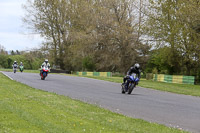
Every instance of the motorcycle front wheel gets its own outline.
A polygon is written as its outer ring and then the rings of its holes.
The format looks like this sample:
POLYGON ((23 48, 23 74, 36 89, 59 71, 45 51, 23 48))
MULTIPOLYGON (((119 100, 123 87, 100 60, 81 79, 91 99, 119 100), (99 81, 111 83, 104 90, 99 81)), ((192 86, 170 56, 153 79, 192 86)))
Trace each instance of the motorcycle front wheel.
POLYGON ((135 86, 135 84, 134 83, 130 83, 128 90, 128 94, 131 94, 135 86))

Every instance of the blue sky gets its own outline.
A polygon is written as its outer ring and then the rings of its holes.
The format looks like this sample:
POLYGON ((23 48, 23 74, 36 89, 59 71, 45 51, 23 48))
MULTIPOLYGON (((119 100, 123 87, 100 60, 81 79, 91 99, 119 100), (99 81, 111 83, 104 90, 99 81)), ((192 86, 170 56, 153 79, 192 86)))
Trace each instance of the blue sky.
POLYGON ((29 50, 33 48, 39 48, 39 47, 42 42, 42 38, 38 35, 36 35, 28 34, 28 31, 23 25, 22 17, 24 16, 24 11, 22 8, 22 4, 26 4, 26 0, 0 0, 0 44, 4 46, 5 47, 7 51, 14 50, 29 50))

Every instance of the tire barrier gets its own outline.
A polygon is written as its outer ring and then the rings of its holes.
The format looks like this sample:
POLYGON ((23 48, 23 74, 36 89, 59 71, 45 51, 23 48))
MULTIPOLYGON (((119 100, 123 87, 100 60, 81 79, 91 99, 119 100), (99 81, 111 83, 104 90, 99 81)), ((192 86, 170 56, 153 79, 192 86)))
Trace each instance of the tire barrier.
POLYGON ((195 78, 194 76, 188 76, 174 75, 170 75, 158 74, 154 74, 153 76, 153 80, 156 81, 171 83, 187 84, 193 84, 194 86, 195 78))
POLYGON ((95 76, 108 77, 112 77, 112 72, 77 72, 77 75, 82 76, 95 76))

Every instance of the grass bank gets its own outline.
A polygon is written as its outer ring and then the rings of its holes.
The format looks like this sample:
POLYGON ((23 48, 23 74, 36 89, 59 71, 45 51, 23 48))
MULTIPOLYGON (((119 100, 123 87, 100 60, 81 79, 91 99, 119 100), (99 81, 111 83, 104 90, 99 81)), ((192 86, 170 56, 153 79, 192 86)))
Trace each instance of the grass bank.
MULTIPOLYGON (((159 82, 143 79, 141 79, 139 83, 139 86, 142 87, 154 89, 162 91, 170 92, 180 94, 196 96, 200 97, 200 85, 193 85, 183 84, 167 83, 163 82, 159 82)), ((85 77, 98 79, 101 80, 109 81, 111 82, 122 83, 123 79, 122 77, 99 77, 89 76, 85 76, 85 77)))
POLYGON ((76 132, 74 133, 81 132, 93 133, 108 132, 112 133, 115 132, 122 132, 126 133, 129 132, 134 133, 138 132, 145 133, 180 133, 184 131, 176 129, 171 128, 161 125, 147 122, 143 120, 130 118, 98 107, 97 106, 84 103, 77 100, 73 100, 67 97, 63 96, 57 95, 53 93, 46 92, 32 88, 26 85, 10 80, 1 73, 0 74, 0 132, 6 132, 13 133, 20 132, 18 133, 29 132, 48 132, 59 133, 63 132, 67 133, 76 132))

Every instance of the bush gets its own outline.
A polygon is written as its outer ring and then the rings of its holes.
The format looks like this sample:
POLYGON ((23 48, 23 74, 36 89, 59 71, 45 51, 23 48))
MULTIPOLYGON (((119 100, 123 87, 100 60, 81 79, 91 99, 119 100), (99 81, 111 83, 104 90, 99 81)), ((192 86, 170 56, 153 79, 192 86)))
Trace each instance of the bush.
POLYGON ((83 63, 83 69, 87 71, 94 71, 95 69, 95 63, 94 63, 92 58, 90 57, 87 57, 83 58, 82 65, 83 63))
POLYGON ((152 71, 153 74, 158 74, 158 72, 157 68, 154 68, 152 71))
POLYGON ((33 57, 26 55, 0 55, 0 66, 3 68, 12 68, 12 65, 14 61, 17 61, 18 64, 20 64, 20 62, 23 62, 24 68, 27 69, 31 69, 35 70, 39 68, 43 61, 43 59, 33 57))
POLYGON ((121 73, 117 72, 113 72, 112 75, 112 77, 124 77, 125 75, 121 73))
POLYGON ((4 68, 8 68, 8 62, 7 61, 8 57, 5 55, 0 55, 0 66, 4 68))
POLYGON ((148 80, 152 80, 153 78, 153 73, 147 73, 146 76, 147 81, 148 80))

